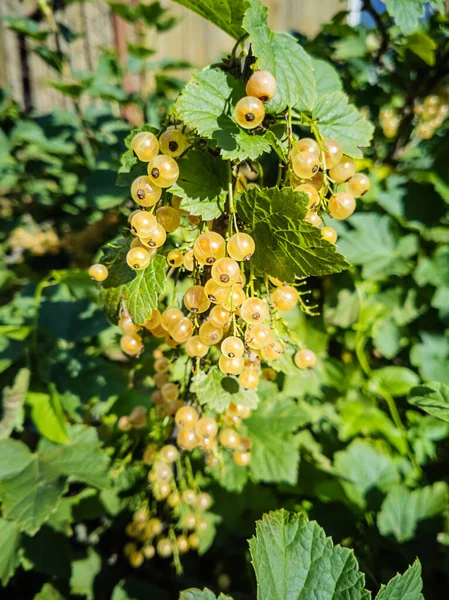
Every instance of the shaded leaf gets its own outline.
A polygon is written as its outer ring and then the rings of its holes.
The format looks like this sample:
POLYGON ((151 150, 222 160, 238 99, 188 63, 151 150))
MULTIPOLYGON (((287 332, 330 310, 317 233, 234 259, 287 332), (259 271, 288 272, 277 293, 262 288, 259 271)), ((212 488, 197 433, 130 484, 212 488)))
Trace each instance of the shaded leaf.
POLYGON ((449 423, 449 384, 441 382, 431 382, 427 384, 418 386, 411 389, 408 400, 411 404, 419 408, 425 412, 444 421, 449 423))
POLYGON ((256 272, 262 276, 267 273, 283 281, 294 281, 295 277, 306 277, 341 272, 350 266, 342 255, 337 252, 335 246, 323 239, 318 229, 304 221, 307 212, 305 195, 294 191, 290 188, 266 188, 249 190, 240 196, 237 206, 239 217, 249 225, 256 244, 256 250, 252 259, 256 272))

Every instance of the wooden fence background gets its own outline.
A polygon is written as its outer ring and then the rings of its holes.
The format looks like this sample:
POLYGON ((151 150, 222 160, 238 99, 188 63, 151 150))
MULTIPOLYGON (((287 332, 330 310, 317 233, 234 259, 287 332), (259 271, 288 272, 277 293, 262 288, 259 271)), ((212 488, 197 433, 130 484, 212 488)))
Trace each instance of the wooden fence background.
MULTIPOLYGON (((135 30, 112 14, 105 0, 92 0, 86 2, 74 3, 56 13, 58 21, 69 25, 72 30, 84 33, 82 37, 71 44, 72 69, 77 70, 90 70, 96 65, 100 46, 115 46, 126 52, 126 41, 135 41, 135 30)), ((45 113, 57 107, 66 107, 67 100, 58 92, 46 85, 46 81, 54 78, 54 72, 38 57, 32 53, 27 53, 28 68, 24 72, 23 49, 19 35, 8 30, 4 22, 0 19, 0 87, 7 87, 22 105, 28 104, 45 113)), ((200 17, 170 0, 162 0, 161 4, 170 10, 171 14, 182 18, 182 23, 169 32, 147 41, 147 45, 157 49, 155 60, 162 57, 186 60, 199 67, 214 61, 224 52, 232 48, 233 42, 227 35, 200 17)), ((322 23, 327 21, 334 13, 347 7, 347 2, 340 0, 264 0, 270 7, 270 25, 277 30, 296 30, 307 35, 313 35, 322 23)), ((0 16, 31 16, 37 9, 37 0, 0 0, 0 16)), ((134 0, 121 0, 132 4, 134 0)), ((134 90, 139 82, 133 82, 134 90)))

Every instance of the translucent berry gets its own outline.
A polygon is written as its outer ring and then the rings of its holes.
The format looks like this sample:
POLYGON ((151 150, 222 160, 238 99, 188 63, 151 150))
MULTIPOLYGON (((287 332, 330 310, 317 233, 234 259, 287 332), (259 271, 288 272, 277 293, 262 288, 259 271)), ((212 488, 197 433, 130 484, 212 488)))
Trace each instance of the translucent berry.
POLYGON ((177 492, 173 492, 168 496, 167 500, 167 504, 172 508, 175 508, 179 506, 181 502, 181 498, 179 494, 177 492))
POLYGON ((132 429, 132 425, 130 422, 129 417, 125 416, 124 416, 119 419, 119 420, 117 424, 119 430, 122 431, 129 431, 132 429))
POLYGON ((223 340, 221 344, 221 351, 224 356, 231 359, 237 357, 243 356, 244 352, 244 345, 241 339, 235 336, 230 336, 223 340))
POLYGON ((130 553, 129 558, 130 565, 135 568, 138 568, 143 564, 144 560, 144 555, 139 551, 134 551, 130 553))
POLYGON ((349 180, 355 173, 355 169, 356 169, 354 160, 344 155, 340 162, 335 165, 329 172, 331 179, 338 183, 343 183, 349 180))
POLYGON ((280 342, 276 340, 272 340, 268 345, 261 349, 262 358, 266 361, 270 362, 276 360, 281 357, 284 352, 284 348, 280 342))
POLYGON ((176 182, 179 176, 179 167, 176 161, 172 157, 160 154, 151 161, 148 166, 148 175, 151 181, 156 185, 162 188, 168 188, 176 182))
POLYGON ((169 128, 159 137, 160 152, 165 155, 175 158, 181 155, 187 148, 189 144, 185 135, 181 131, 174 128, 169 128))
POLYGON ((155 216, 146 211, 136 211, 131 220, 130 225, 133 232, 140 238, 145 238, 150 236, 156 228, 158 224, 155 216))
POLYGON ((262 299, 257 297, 250 297, 244 301, 240 309, 241 316, 246 323, 252 324, 256 324, 261 323, 265 320, 268 315, 268 306, 266 302, 262 299))
POLYGON ((163 373, 167 372, 168 369, 170 365, 170 361, 166 358, 165 357, 161 357, 161 358, 156 359, 154 364, 154 368, 156 372, 163 373))
POLYGON ((178 432, 177 439, 177 443, 179 447, 183 450, 190 451, 194 449, 198 445, 199 441, 197 436, 194 430, 189 428, 183 428, 178 432))
POLYGON ((292 165, 294 172, 299 178, 304 179, 308 179, 312 178, 314 174, 318 172, 320 164, 319 157, 317 154, 311 152, 307 152, 302 151, 297 153, 293 155, 292 160, 292 165))
POLYGON ((219 326, 214 325, 211 321, 206 321, 200 326, 199 333, 200 340, 205 344, 209 346, 217 344, 221 340, 223 336, 223 328, 219 326))
POLYGON ((320 216, 316 212, 310 211, 309 211, 304 219, 307 222, 315 227, 319 227, 322 223, 320 216))
POLYGON ((203 417, 198 420, 196 427, 196 432, 199 437, 209 437, 213 438, 217 436, 218 430, 218 425, 216 421, 211 417, 203 417))
POLYGON ((295 191, 303 193, 307 195, 308 199, 307 207, 310 208, 318 204, 319 202, 319 197, 317 189, 309 183, 305 183, 300 185, 295 188, 295 191))
POLYGON ((141 328, 133 323, 132 317, 128 314, 122 313, 120 316, 118 324, 119 328, 126 334, 132 334, 137 333, 141 328))
POLYGON ((347 183, 347 191, 355 197, 360 197, 365 195, 368 191, 370 187, 370 181, 367 175, 360 173, 356 173, 347 183))
POLYGON ((225 287, 219 284, 213 279, 209 279, 206 283, 204 289, 206 295, 210 302, 217 304, 221 304, 227 301, 230 295, 231 291, 229 287, 225 287))
POLYGON ((148 266, 151 261, 151 256, 149 252, 145 248, 141 247, 130 248, 126 256, 126 259, 128 266, 135 270, 143 270, 148 266))
POLYGON ((182 266, 183 262, 183 255, 181 251, 177 249, 170 251, 167 256, 167 261, 169 265, 176 268, 182 266))
POLYGON ((161 223, 157 223, 156 227, 149 236, 144 238, 140 238, 140 240, 143 244, 151 249, 159 248, 165 243, 166 239, 166 232, 161 223))
POLYGON ((200 541, 199 536, 195 533, 193 533, 188 536, 189 547, 192 549, 196 549, 199 547, 200 541))
POLYGON ((272 334, 271 330, 268 326, 261 324, 263 325, 252 325, 247 331, 245 335, 246 342, 250 348, 257 350, 263 348, 269 344, 272 340, 272 334))
POLYGON ((291 286, 287 285, 282 285, 275 290, 272 295, 272 301, 278 311, 283 312, 288 312, 292 310, 297 305, 298 299, 298 293, 296 289, 291 286))
POLYGON ((224 287, 228 287, 234 284, 239 279, 240 273, 240 269, 238 263, 234 259, 227 257, 223 257, 214 262, 211 272, 211 276, 216 283, 224 287))
POLYGON ((236 261, 240 261, 249 260, 254 253, 255 249, 255 243, 253 239, 250 235, 243 233, 236 233, 230 237, 227 243, 227 250, 230 257, 236 261))
POLYGON ((244 359, 241 355, 240 357, 228 358, 222 354, 219 359, 219 367, 222 372, 226 374, 235 375, 239 375, 243 371, 244 367, 244 359))
POLYGON ((189 545, 188 538, 184 535, 178 535, 176 539, 176 545, 178 550, 180 554, 185 554, 189 549, 189 545))
POLYGON ((159 223, 163 226, 167 233, 172 233, 179 227, 180 223, 180 216, 178 211, 173 208, 169 206, 161 206, 156 211, 156 217, 159 223))
POLYGON ((304 349, 297 352, 294 357, 294 361, 297 367, 301 369, 310 368, 316 365, 316 357, 315 353, 311 350, 307 349, 304 349))
POLYGON ((322 171, 318 171, 308 182, 310 185, 314 186, 317 190, 318 191, 323 187, 324 179, 324 175, 322 171))
POLYGON ((162 313, 160 321, 163 328, 168 331, 170 327, 184 317, 183 313, 180 309, 173 307, 168 308, 162 313))
POLYGON ((88 271, 89 276, 94 280, 100 282, 106 280, 109 274, 108 268, 104 265, 99 263, 91 266, 88 271))
POLYGON ((155 373, 154 377, 153 378, 156 386, 160 388, 162 388, 169 380, 169 375, 166 373, 155 373))
POLYGON ((205 357, 209 350, 209 346, 203 343, 198 335, 196 335, 189 338, 186 343, 185 348, 187 355, 191 357, 198 357, 200 358, 205 357))
POLYGON ((326 226, 321 229, 321 236, 326 240, 331 243, 335 244, 335 243, 337 239, 337 232, 332 227, 326 226))
POLYGON ((153 309, 150 319, 149 319, 144 323, 144 327, 148 330, 152 330, 160 326, 161 320, 161 314, 159 310, 157 309, 153 309))
POLYGON ((234 113, 236 121, 240 126, 246 129, 252 129, 257 127, 261 124, 265 117, 265 109, 263 103, 258 97, 246 96, 237 102, 234 113))
POLYGON ((191 320, 185 317, 184 317, 172 325, 170 327, 168 331, 171 337, 178 343, 182 343, 186 342, 188 338, 192 336, 194 326, 191 320))
POLYGON ((155 551, 156 553, 154 546, 150 544, 151 545, 146 545, 142 548, 142 552, 145 558, 145 559, 150 560, 155 556, 155 551))
POLYGON ((258 387, 259 379, 259 375, 257 369, 245 367, 239 376, 238 380, 240 385, 241 386, 246 389, 255 389, 258 387))
MULTIPOLYGON (((227 409, 227 413, 231 414, 235 414, 243 419, 248 419, 251 414, 251 409, 248 407, 241 404, 239 404, 231 403, 227 409)), ((257 372, 259 370, 255 367, 251 366, 249 367, 244 367, 247 368, 251 368, 257 372)))
POLYGON ((252 74, 246 85, 246 92, 248 96, 258 98, 261 102, 266 102, 273 98, 276 92, 276 81, 273 75, 266 71, 259 70, 252 74))
POLYGON ((185 292, 184 297, 184 304, 188 310, 194 313, 202 313, 208 310, 210 306, 210 301, 207 296, 205 292, 205 287, 198 285, 196 285, 191 287, 185 292))
POLYGON ((228 299, 223 303, 223 307, 227 310, 233 312, 237 310, 243 303, 246 299, 245 293, 238 283, 237 281, 232 287, 230 295, 228 299))
POLYGON ((172 463, 176 461, 178 455, 178 451, 176 447, 172 445, 166 445, 161 448, 160 453, 160 459, 168 463, 172 463))
POLYGON ((209 509, 212 505, 212 498, 208 493, 202 492, 197 495, 196 500, 196 505, 199 510, 205 511, 209 509))
POLYGON ((192 250, 188 250, 184 255, 183 260, 183 265, 185 269, 189 271, 193 271, 194 265, 194 254, 192 250))
POLYGON ((234 449, 239 446, 240 438, 239 434, 234 430, 229 428, 225 428, 220 431, 219 436, 219 441, 222 446, 226 448, 234 449))
POLYGON ((140 336, 136 334, 130 335, 125 335, 121 337, 120 343, 121 349, 127 354, 131 356, 135 356, 141 353, 143 349, 143 345, 142 340, 140 336))
POLYGON ((251 459, 251 453, 246 451, 240 451, 238 450, 234 452, 233 458, 236 465, 244 467, 249 465, 248 464, 250 463, 251 459))
POLYGON ((166 401, 176 400, 179 396, 179 388, 177 384, 170 382, 166 382, 161 388, 161 392, 164 399, 166 401))
POLYGON ((209 314, 209 319, 211 324, 212 324, 216 327, 222 328, 228 325, 230 321, 231 313, 225 308, 221 306, 213 306, 209 314))
POLYGON ((161 196, 162 190, 159 186, 155 186, 147 176, 140 176, 133 181, 131 188, 131 195, 134 201, 139 205, 145 207, 150 207, 155 205, 159 200, 161 196))
POLYGON ((312 153, 319 157, 320 153, 320 148, 317 142, 312 138, 303 138, 296 141, 293 147, 293 152, 294 154, 303 152, 307 152, 312 153))
POLYGON ((185 514, 181 521, 182 527, 186 529, 192 530, 196 528, 197 519, 194 513, 190 512, 185 514))
POLYGON ((171 556, 173 552, 172 544, 168 538, 162 538, 158 540, 156 548, 158 555, 163 558, 167 558, 171 556))
POLYGON ((195 241, 193 251, 196 259, 200 264, 207 265, 211 265, 217 260, 225 256, 226 246, 224 238, 219 234, 215 232, 207 232, 199 235, 195 241))
POLYGON ((143 406, 136 406, 132 411, 129 417, 129 419, 134 428, 140 429, 146 426, 147 422, 147 416, 148 410, 143 406))
POLYGON ((330 198, 328 205, 329 214, 333 217, 339 220, 343 220, 347 218, 354 212, 356 205, 354 197, 350 194, 346 192, 338 192, 330 198))
POLYGON ((326 169, 331 169, 337 165, 341 160, 343 156, 343 150, 340 143, 338 141, 331 139, 325 139, 323 142, 325 160, 326 164, 326 169))
POLYGON ((140 161, 145 162, 149 162, 158 154, 159 150, 159 143, 155 135, 150 132, 143 131, 136 134, 132 139, 131 144, 131 148, 137 156, 140 161))
POLYGON ((197 422, 199 417, 197 411, 193 407, 187 406, 182 406, 177 412, 175 416, 175 423, 179 426, 177 427, 192 429, 194 428, 197 422))

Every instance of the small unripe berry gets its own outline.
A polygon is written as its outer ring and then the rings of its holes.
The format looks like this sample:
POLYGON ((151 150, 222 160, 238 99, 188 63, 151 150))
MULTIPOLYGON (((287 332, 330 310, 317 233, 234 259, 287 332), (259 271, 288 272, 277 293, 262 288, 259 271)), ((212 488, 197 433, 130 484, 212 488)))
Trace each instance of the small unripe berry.
POLYGON ((326 240, 331 243, 335 244, 335 243, 337 239, 337 232, 332 227, 326 226, 321 229, 321 236, 326 240))

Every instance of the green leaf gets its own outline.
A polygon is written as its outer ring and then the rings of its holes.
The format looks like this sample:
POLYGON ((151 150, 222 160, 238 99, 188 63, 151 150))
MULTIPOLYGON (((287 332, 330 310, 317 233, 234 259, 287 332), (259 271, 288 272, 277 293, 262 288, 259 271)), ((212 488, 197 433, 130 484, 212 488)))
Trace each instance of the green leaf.
POLYGON ((424 596, 421 593, 423 585, 421 574, 421 565, 417 559, 414 564, 408 568, 404 575, 398 574, 392 579, 389 582, 386 586, 382 585, 380 590, 376 597, 376 600, 424 600, 424 596))
POLYGON ((4 518, 16 520, 20 529, 32 535, 37 532, 41 525, 48 520, 52 511, 56 509, 59 498, 65 488, 65 483, 60 480, 56 481, 48 475, 45 464, 37 454, 32 454, 23 443, 13 440, 1 440, 0 445, 0 498, 2 502, 4 518))
POLYGON ((242 26, 243 17, 248 5, 248 0, 221 0, 218 3, 214 0, 174 0, 179 4, 197 13, 227 33, 237 41, 244 33, 242 26))
POLYGON ((229 75, 218 69, 207 68, 193 76, 179 97, 174 107, 175 112, 186 125, 198 131, 199 135, 211 140, 220 149, 223 158, 229 160, 243 160, 248 158, 254 160, 264 153, 270 151, 270 145, 263 135, 255 133, 249 133, 239 127, 229 116, 230 106, 244 95, 242 83, 234 79, 229 75))
POLYGON ((339 242, 339 248, 353 264, 361 265, 363 269, 363 277, 367 279, 384 279, 392 275, 402 276, 410 272, 413 264, 410 258, 418 252, 418 236, 411 234, 400 237, 393 230, 392 219, 386 215, 380 215, 372 213, 352 215, 350 222, 354 229, 343 233, 339 242))
POLYGON ((258 397, 255 391, 241 389, 237 381, 221 372, 215 365, 207 374, 201 373, 199 378, 195 378, 191 389, 196 393, 199 404, 206 405, 210 409, 220 413, 226 410, 231 402, 237 404, 241 404, 250 408, 256 408, 258 403, 258 397))
POLYGON ((129 246, 124 241, 109 262, 109 257, 105 257, 104 262, 110 269, 109 275, 103 284, 101 295, 105 310, 111 320, 117 322, 121 306, 125 305, 136 324, 141 325, 151 317, 153 309, 157 307, 160 293, 164 290, 165 286, 167 265, 165 257, 161 255, 156 255, 147 268, 140 271, 134 271, 128 267, 125 258, 129 246))
POLYGON ((369 600, 369 594, 364 589, 365 582, 364 575, 360 572, 353 551, 339 546, 334 546, 331 539, 326 537, 324 530, 315 522, 310 522, 304 514, 292 514, 282 509, 265 515, 256 525, 256 536, 250 540, 249 545, 258 585, 258 600, 297 600, 301 598, 314 598, 318 589, 320 600, 369 600))
POLYGON ((393 535, 398 542, 402 543, 413 538, 417 525, 421 521, 443 513, 448 509, 449 493, 447 483, 437 482, 431 486, 426 486, 410 492, 404 485, 396 485, 389 492, 383 503, 377 518, 377 523, 381 534, 385 536, 393 535))
POLYGON ((317 125, 321 134, 326 138, 330 138, 338 140, 342 146, 345 154, 350 156, 362 158, 362 152, 360 148, 368 147, 374 131, 373 125, 362 115, 358 109, 349 103, 348 98, 343 92, 337 91, 330 94, 323 95, 316 103, 313 109, 312 114, 313 118, 317 120, 317 125))
POLYGON ((38 452, 42 460, 46 465, 47 476, 56 478, 61 475, 65 475, 76 481, 82 481, 96 488, 104 488, 109 486, 109 477, 108 472, 110 460, 107 454, 101 449, 102 445, 94 428, 82 425, 72 425, 69 430, 70 440, 67 444, 62 446, 43 440, 39 443, 38 452))
POLYGON ((180 593, 179 600, 232 600, 231 596, 220 594, 218 598, 215 595, 215 594, 206 588, 202 591, 196 588, 191 588, 180 593))
POLYGON ((418 368, 422 379, 429 381, 449 382, 449 341, 445 336, 433 333, 422 331, 419 335, 421 342, 414 345, 410 353, 410 360, 412 364, 418 368))
POLYGON ((4 519, 0 519, 0 538, 2 541, 2 549, 0 555, 0 581, 2 586, 6 586, 13 574, 20 561, 20 557, 18 551, 21 536, 18 524, 13 521, 9 521, 4 519))
POLYGON ((268 9, 258 0, 250 0, 250 6, 245 15, 243 26, 249 34, 253 53, 258 59, 258 68, 268 71, 275 77, 277 86, 275 97, 267 103, 267 112, 280 112, 288 106, 292 107, 298 105, 311 109, 316 101, 316 94, 315 81, 311 59, 296 39, 286 33, 273 33, 267 25, 267 17, 268 9))
POLYGON ((285 482, 296 485, 299 463, 299 454, 298 445, 293 435, 294 431, 303 423, 304 413, 297 405, 294 400, 279 397, 263 402, 245 423, 248 429, 248 433, 253 442, 250 471, 256 480, 266 482, 285 482))
POLYGON ((427 384, 418 386, 411 389, 408 400, 411 404, 419 408, 425 412, 444 421, 449 423, 449 384, 441 382, 431 382, 427 384))
POLYGON ((54 388, 51 395, 37 392, 29 392, 27 395, 27 403, 31 405, 31 412, 32 418, 40 434, 52 441, 58 443, 63 444, 68 441, 68 437, 65 424, 65 420, 58 392, 54 388))
POLYGON ((70 589, 72 594, 86 597, 89 600, 94 600, 94 592, 93 587, 94 581, 101 568, 101 558, 92 548, 88 548, 87 558, 72 561, 72 571, 70 579, 70 589))
POLYGON ((33 600, 64 600, 64 598, 60 592, 50 583, 45 583, 38 594, 34 596, 33 600))
POLYGON ((406 48, 421 58, 426 63, 432 67, 435 63, 435 52, 438 46, 432 38, 420 31, 409 36, 405 45, 406 48))
POLYGON ((45 41, 51 32, 48 30, 42 30, 40 25, 41 24, 30 18, 24 18, 9 16, 3 16, 2 18, 7 24, 10 30, 26 36, 36 41, 45 41))
POLYGON ((425 0, 385 0, 385 5, 388 12, 395 20, 396 24, 404 34, 409 34, 414 32, 419 26, 419 19, 424 16, 424 12, 425 0))
POLYGON ((419 383, 419 377, 416 373, 405 367, 393 366, 383 368, 373 371, 372 374, 369 385, 371 390, 375 391, 379 389, 385 391, 393 396, 403 396, 407 395, 411 388, 415 386, 419 383))
POLYGON ((219 158, 207 152, 194 150, 189 152, 187 157, 179 160, 180 175, 176 183, 170 188, 170 192, 182 198, 181 208, 187 210, 191 215, 200 216, 206 221, 218 218, 222 214, 225 201, 228 193, 227 172, 226 164, 219 158))
POLYGON ((334 466, 345 479, 341 483, 349 499, 355 504, 362 508, 366 507, 365 497, 371 489, 376 488, 386 492, 395 483, 399 481, 399 475, 396 466, 391 457, 367 442, 360 440, 355 440, 344 450, 334 454, 334 466))
POLYGON ((312 65, 314 69, 314 74, 318 98, 320 98, 326 94, 330 94, 334 92, 338 92, 342 90, 342 83, 339 75, 335 68, 330 63, 325 60, 312 57, 312 65))
POLYGON ((350 266, 342 255, 338 254, 335 246, 322 238, 319 230, 305 221, 307 200, 304 194, 295 192, 290 188, 270 188, 258 189, 254 188, 241 195, 237 204, 239 217, 249 225, 256 244, 256 249, 252 262, 257 273, 261 276, 267 273, 284 281, 294 281, 295 277, 315 276, 341 272, 350 266))

